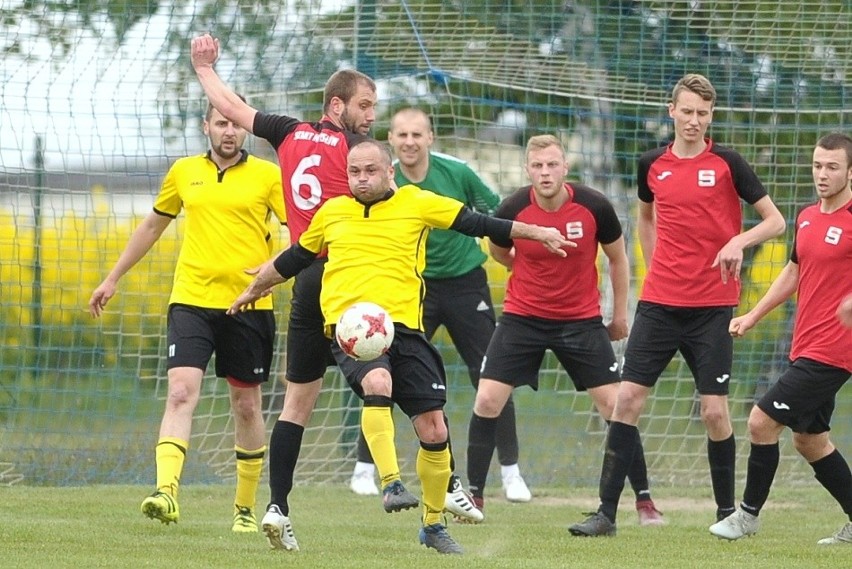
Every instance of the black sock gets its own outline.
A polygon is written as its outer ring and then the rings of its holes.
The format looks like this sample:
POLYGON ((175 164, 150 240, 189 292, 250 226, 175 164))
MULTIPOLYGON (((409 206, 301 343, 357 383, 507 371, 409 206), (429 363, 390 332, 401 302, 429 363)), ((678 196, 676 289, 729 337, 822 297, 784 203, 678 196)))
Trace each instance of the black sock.
POLYGON ((639 440, 637 427, 615 421, 610 426, 606 441, 606 446, 600 478, 599 493, 601 501, 599 511, 615 524, 619 499, 624 488, 625 479, 633 461, 637 441, 639 440))
POLYGON ((832 453, 821 459, 810 464, 814 471, 816 479, 823 485, 839 504, 851 522, 852 520, 852 476, 849 465, 839 451, 835 449, 832 453))
POLYGON ((362 430, 359 429, 359 432, 357 442, 357 460, 364 463, 373 464, 374 462, 362 430))
POLYGON ((293 477, 300 450, 304 427, 291 422, 278 420, 275 424, 270 438, 269 451, 269 473, 270 503, 279 506, 283 515, 289 515, 288 497, 293 485, 293 477))
POLYGON ((736 448, 734 434, 722 441, 713 441, 708 439, 707 453, 714 496, 717 506, 717 512, 732 512, 735 508, 735 472, 736 448))
POLYGON ((510 395, 503 409, 497 418, 495 439, 499 464, 505 466, 517 464, 519 459, 519 448, 516 423, 516 417, 513 397, 510 395))
POLYGON ((630 465, 627 476, 635 495, 637 501, 651 499, 651 493, 649 487, 647 468, 643 447, 638 429, 636 431, 636 444, 633 459, 630 465))
POLYGON ((780 457, 779 446, 777 442, 773 444, 763 445, 752 443, 748 459, 746 485, 741 506, 745 511, 755 516, 759 515, 760 511, 767 501, 770 491, 779 463, 780 457))
POLYGON ((468 489, 474 497, 482 497, 490 464, 495 448, 495 436, 497 419, 491 418, 485 418, 472 414, 469 426, 469 436, 467 454, 468 489))

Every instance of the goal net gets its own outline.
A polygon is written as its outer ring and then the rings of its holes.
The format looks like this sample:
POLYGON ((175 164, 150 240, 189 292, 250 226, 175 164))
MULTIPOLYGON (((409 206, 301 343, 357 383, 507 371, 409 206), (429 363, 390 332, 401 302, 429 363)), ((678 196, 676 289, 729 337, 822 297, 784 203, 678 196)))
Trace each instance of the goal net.
MULTIPOLYGON (((602 190, 615 202, 629 240, 635 298, 645 273, 635 233, 635 161, 640 152, 666 143, 672 134, 665 106, 672 84, 686 72, 704 73, 720 94, 710 134, 718 142, 738 149, 753 166, 788 220, 814 198, 809 164, 814 141, 825 132, 849 129, 852 110, 849 2, 692 2, 423 0, 405 2, 326 0, 253 5, 228 0, 199 0, 176 7, 166 3, 121 3, 122 10, 87 5, 71 12, 43 2, 5 2, 0 8, 8 23, 2 25, 0 174, 0 484, 73 484, 153 481, 153 449, 166 393, 164 358, 166 305, 182 230, 181 217, 121 284, 103 319, 94 322, 84 309, 90 294, 115 262, 133 229, 150 210, 164 173, 173 159, 206 150, 199 126, 204 102, 188 61, 189 38, 208 29, 223 41, 218 73, 260 109, 311 119, 320 117, 323 82, 337 67, 354 66, 378 79, 381 111, 373 135, 383 140, 392 111, 408 104, 429 111, 437 134, 435 149, 464 158, 492 188, 504 195, 524 184, 523 145, 531 134, 556 133, 569 151, 571 178, 602 190)), ((549 354, 541 371, 539 391, 517 390, 516 401, 523 473, 532 485, 597 484, 605 429, 586 394, 577 394, 565 372, 549 354)), ((689 370, 678 355, 654 390, 640 422, 652 484, 709 486, 705 435, 689 370)), ((337 371, 331 368, 305 437, 296 483, 343 482, 351 471, 360 408, 337 371)), ((736 342, 730 406, 741 459, 748 455, 746 419, 753 403, 785 367, 795 303, 776 308, 749 336, 736 342)), ((233 428, 226 384, 207 373, 196 413, 184 482, 233 479, 233 428)), ((435 340, 445 359, 450 387, 447 409, 459 471, 463 473, 473 388, 448 336, 441 330, 435 340)), ((789 258, 790 230, 784 237, 747 252, 740 311, 754 305, 789 258)), ((784 434, 778 479, 791 484, 808 481, 812 475, 784 434)), ((395 414, 404 475, 413 479, 416 444, 403 415, 395 414)), ((283 377, 288 287, 276 291, 279 333, 274 370, 283 377)), ((265 388, 264 407, 270 429, 282 408, 283 386, 274 380, 265 388)), ((507 272, 491 261, 487 267, 496 304, 502 301, 507 272)), ((850 421, 836 420, 831 434, 840 448, 852 447, 850 421)), ((835 418, 852 416, 849 385, 839 394, 835 418)), ((249 141, 250 152, 275 160, 266 142, 249 141)), ((278 249, 287 245, 287 232, 271 226, 278 249)), ((746 207, 747 225, 757 222, 746 207)))

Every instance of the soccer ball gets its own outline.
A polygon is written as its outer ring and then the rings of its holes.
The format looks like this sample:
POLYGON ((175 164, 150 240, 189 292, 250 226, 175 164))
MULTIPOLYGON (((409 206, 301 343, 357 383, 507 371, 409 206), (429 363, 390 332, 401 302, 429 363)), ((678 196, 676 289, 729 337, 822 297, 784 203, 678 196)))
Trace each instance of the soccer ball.
POLYGON ((357 302, 344 311, 337 322, 335 334, 337 344, 346 355, 356 360, 362 360, 366 361, 375 359, 387 352, 394 338, 394 325, 386 311, 380 306, 370 302, 357 302))

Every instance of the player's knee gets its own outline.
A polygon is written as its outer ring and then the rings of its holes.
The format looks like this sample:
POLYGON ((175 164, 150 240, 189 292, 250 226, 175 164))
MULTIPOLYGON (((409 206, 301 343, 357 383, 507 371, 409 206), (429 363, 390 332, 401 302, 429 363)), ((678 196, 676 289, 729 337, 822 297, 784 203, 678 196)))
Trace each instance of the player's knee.
POLYGON ((814 434, 800 433, 793 433, 793 439, 794 447, 799 454, 809 462, 814 462, 823 458, 834 451, 834 447, 829 438, 827 433, 814 434))

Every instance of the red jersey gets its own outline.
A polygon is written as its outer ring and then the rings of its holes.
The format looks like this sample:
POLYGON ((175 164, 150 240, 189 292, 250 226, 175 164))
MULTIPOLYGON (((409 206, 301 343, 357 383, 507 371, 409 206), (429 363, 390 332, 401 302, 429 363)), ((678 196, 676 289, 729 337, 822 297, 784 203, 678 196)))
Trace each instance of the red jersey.
POLYGON ((799 265, 799 276, 796 314, 790 360, 803 357, 852 372, 852 333, 841 324, 835 314, 842 299, 852 291, 852 202, 832 213, 821 213, 818 204, 807 207, 799 215, 796 222, 795 237, 791 260, 799 265))
POLYGON ((568 257, 563 258, 551 253, 539 242, 521 239, 506 244, 494 242, 499 246, 516 247, 513 267, 508 279, 503 312, 522 316, 531 316, 553 320, 579 320, 601 315, 596 261, 599 243, 608 244, 617 240, 622 234, 621 225, 611 204, 603 194, 587 186, 566 184, 570 198, 558 211, 550 212, 539 207, 534 198, 534 190, 529 186, 519 189, 504 200, 495 213, 496 217, 558 229, 568 239, 578 244, 577 248, 565 248, 568 257))
POLYGON ((710 267, 720 249, 742 230, 742 211, 740 198, 752 205, 768 194, 747 162, 735 151, 712 143, 708 138, 707 146, 701 154, 691 158, 679 158, 672 153, 671 145, 646 152, 639 157, 637 177, 639 200, 654 204, 656 216, 656 243, 640 299, 669 306, 690 307, 734 306, 738 304, 740 292, 739 280, 729 280, 727 284, 722 284, 719 267, 710 267))
POLYGON ((291 243, 296 243, 309 224, 313 216, 323 203, 333 197, 350 194, 347 171, 347 155, 352 145, 368 137, 343 130, 333 124, 326 115, 317 123, 304 122, 291 117, 258 112, 255 117, 253 127, 254 134, 267 140, 276 150, 281 171, 284 200, 291 243))

